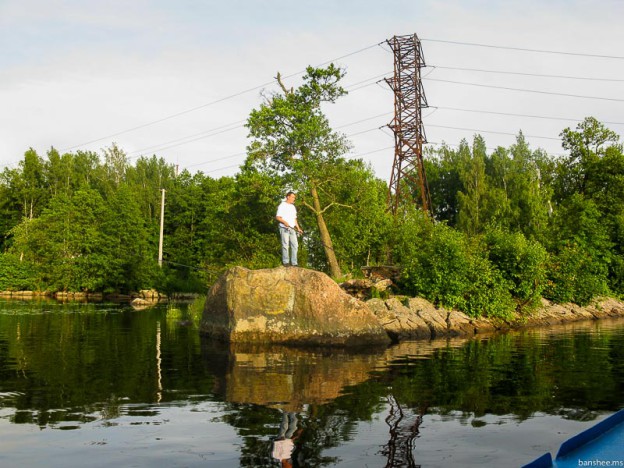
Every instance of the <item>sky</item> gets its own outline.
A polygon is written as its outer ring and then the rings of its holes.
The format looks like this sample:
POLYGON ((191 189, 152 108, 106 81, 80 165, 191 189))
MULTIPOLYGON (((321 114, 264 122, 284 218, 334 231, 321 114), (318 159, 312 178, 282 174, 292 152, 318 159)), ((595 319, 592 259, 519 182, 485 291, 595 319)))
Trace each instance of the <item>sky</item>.
POLYGON ((115 143, 126 152, 131 163, 141 156, 158 155, 179 168, 216 177, 234 175, 244 159, 249 142, 244 124, 251 111, 263 102, 263 97, 279 90, 274 77, 279 72, 288 86, 300 86, 305 67, 335 63, 347 72, 342 84, 350 93, 324 108, 334 129, 346 135, 353 145, 347 158, 361 158, 369 163, 379 178, 389 180, 394 154, 392 133, 387 126, 393 118, 393 93, 383 79, 392 77, 393 54, 386 41, 392 37, 416 34, 421 41, 426 67, 421 70, 428 107, 421 111, 429 148, 456 144, 482 134, 490 151, 499 146, 510 147, 521 130, 533 150, 541 148, 553 155, 564 155, 559 135, 564 128, 574 128, 584 117, 593 116, 620 135, 624 132, 624 33, 624 3, 618 0, 404 1, 335 0, 299 1, 267 0, 0 0, 0 170, 16 168, 30 147, 44 158, 52 146, 62 152, 101 151, 115 143))

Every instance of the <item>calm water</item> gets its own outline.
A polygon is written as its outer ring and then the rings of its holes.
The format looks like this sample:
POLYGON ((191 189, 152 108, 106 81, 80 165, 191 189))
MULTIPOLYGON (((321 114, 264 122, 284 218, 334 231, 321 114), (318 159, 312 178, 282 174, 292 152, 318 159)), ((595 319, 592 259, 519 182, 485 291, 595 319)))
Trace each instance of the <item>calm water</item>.
POLYGON ((91 466, 192 467, 281 466, 274 456, 282 449, 288 454, 291 439, 293 466, 383 467, 388 466, 518 466, 557 448, 561 442, 624 406, 624 320, 590 322, 547 329, 509 333, 469 340, 440 340, 403 343, 393 347, 362 352, 220 346, 200 337, 193 325, 184 325, 185 306, 164 306, 141 311, 113 304, 72 304, 0 301, 0 466, 57 467, 91 466))

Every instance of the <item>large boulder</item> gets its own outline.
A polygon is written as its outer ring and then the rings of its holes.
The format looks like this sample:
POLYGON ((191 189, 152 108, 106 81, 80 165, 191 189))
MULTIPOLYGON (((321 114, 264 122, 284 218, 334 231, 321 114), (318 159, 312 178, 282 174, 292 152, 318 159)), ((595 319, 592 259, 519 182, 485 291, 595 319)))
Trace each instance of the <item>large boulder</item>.
POLYGON ((257 343, 282 343, 306 345, 320 344, 340 346, 386 344, 391 341, 380 323, 364 303, 348 295, 330 278, 321 272, 295 267, 256 270, 234 267, 226 272, 212 287, 207 296, 201 323, 201 332, 225 341, 257 343))

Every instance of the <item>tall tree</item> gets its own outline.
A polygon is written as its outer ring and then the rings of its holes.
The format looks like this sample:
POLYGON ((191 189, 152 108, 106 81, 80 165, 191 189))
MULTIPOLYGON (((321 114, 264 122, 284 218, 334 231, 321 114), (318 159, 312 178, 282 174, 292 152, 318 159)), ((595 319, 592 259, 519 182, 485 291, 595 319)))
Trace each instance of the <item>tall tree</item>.
POLYGON ((19 170, 6 168, 0 175, 0 253, 5 251, 10 243, 11 229, 19 223, 22 218, 22 213, 17 192, 14 188, 14 183, 17 179, 19 175, 19 170))
MULTIPOLYGON (((375 177, 371 168, 362 161, 349 159, 335 162, 333 176, 323 186, 323 196, 326 201, 336 203, 326 214, 326 221, 332 228, 332 238, 335 251, 344 270, 357 271, 362 266, 386 261, 387 253, 386 245, 393 222, 392 214, 387 210, 387 183, 375 177)), ((317 242, 307 242, 309 255, 317 258, 324 257, 321 245, 317 242)), ((314 240, 321 236, 313 236, 314 240)))
POLYGON ((143 156, 138 158, 134 166, 129 166, 126 170, 126 178, 128 182, 136 192, 136 196, 143 215, 149 222, 159 223, 161 197, 161 189, 169 190, 171 182, 175 177, 175 170, 173 164, 167 163, 164 159, 153 156, 149 158, 143 156))
POLYGON ((598 161, 604 156, 607 149, 618 142, 619 138, 617 134, 592 117, 587 117, 573 130, 566 128, 561 134, 563 148, 569 151, 569 155, 564 159, 559 171, 558 197, 565 197, 575 193, 586 194, 587 184, 595 172, 598 161))
POLYGON ((109 183, 113 183, 114 187, 119 187, 122 181, 124 181, 126 176, 126 171, 128 167, 128 159, 126 153, 114 143, 110 147, 103 150, 104 156, 104 168, 108 177, 109 183))
POLYGON ((153 277, 152 273, 157 267, 157 250, 154 245, 150 246, 148 242, 150 235, 145 218, 141 216, 139 206, 134 189, 124 183, 107 202, 107 209, 103 213, 105 217, 100 230, 101 239, 108 244, 100 249, 102 255, 108 256, 105 260, 107 264, 105 286, 112 291, 119 291, 136 290, 153 285, 150 281, 153 277))
POLYGON ((13 249, 20 254, 24 251, 24 260, 35 265, 40 274, 40 283, 54 290, 78 290, 101 291, 108 274, 110 257, 106 254, 110 243, 102 237, 101 226, 107 211, 100 194, 93 190, 81 190, 70 196, 60 194, 53 198, 48 206, 39 217, 32 219, 24 218, 22 222, 14 228, 14 242, 13 249))
POLYGON ((16 187, 20 196, 22 207, 22 214, 24 218, 32 219, 38 215, 44 205, 47 192, 44 185, 44 175, 43 171, 44 165, 42 158, 31 148, 25 153, 24 158, 19 164, 21 170, 15 182, 16 187))
MULTIPOLYGON (((563 146, 570 154, 558 164, 555 191, 560 210, 569 210, 570 200, 582 200, 583 204, 577 201, 576 205, 582 205, 586 213, 588 204, 595 210, 599 221, 600 232, 590 231, 589 239, 601 236, 605 229, 610 242, 609 283, 611 288, 620 293, 624 284, 624 249, 622 245, 622 238, 624 214, 624 148, 619 142, 619 136, 592 117, 588 117, 573 130, 567 128, 562 132, 563 146)), ((574 226, 575 231, 579 230, 579 226, 574 226)), ((582 211, 577 209, 574 213, 582 211)))
POLYGON ((458 194, 462 186, 459 174, 459 153, 444 144, 439 150, 432 147, 427 147, 424 161, 432 203, 432 208, 436 219, 447 222, 450 226, 456 226, 458 214, 458 194))
POLYGON ((259 108, 252 111, 247 123, 252 141, 248 148, 250 159, 266 161, 274 169, 283 174, 294 188, 306 192, 308 201, 305 205, 314 215, 330 272, 333 277, 341 277, 341 271, 325 216, 326 211, 337 203, 333 201, 326 203, 322 196, 323 186, 332 175, 334 162, 348 151, 349 147, 345 136, 332 130, 321 106, 325 103, 333 103, 347 92, 338 84, 345 74, 342 70, 332 64, 325 68, 308 67, 303 84, 296 89, 288 88, 283 84, 279 73, 277 78, 283 92, 272 95, 259 108))
POLYGON ((513 232, 522 232, 527 238, 540 238, 547 226, 548 216, 552 191, 547 180, 542 175, 543 170, 547 165, 547 159, 542 150, 531 151, 521 131, 516 139, 516 143, 508 149, 498 147, 488 159, 488 164, 486 169, 491 187, 490 191, 493 199, 490 205, 499 207, 494 212, 495 220, 491 224, 513 232))
POLYGON ((486 219, 486 208, 488 193, 488 184, 485 171, 485 162, 486 154, 485 142, 481 136, 476 135, 474 139, 473 147, 471 152, 467 142, 463 141, 460 145, 461 165, 459 171, 460 179, 463 186, 462 190, 458 195, 459 208, 458 227, 469 235, 473 235, 481 233, 485 225, 486 219))

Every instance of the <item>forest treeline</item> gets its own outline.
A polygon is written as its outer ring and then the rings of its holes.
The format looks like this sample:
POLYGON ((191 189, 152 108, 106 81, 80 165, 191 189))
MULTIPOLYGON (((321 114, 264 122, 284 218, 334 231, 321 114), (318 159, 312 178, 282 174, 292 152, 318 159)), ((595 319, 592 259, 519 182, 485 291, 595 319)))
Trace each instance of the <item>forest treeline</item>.
POLYGON ((282 85, 282 92, 269 97, 250 114, 248 155, 236 176, 213 178, 201 172, 176 174, 176 167, 156 155, 133 160, 115 144, 97 153, 84 150, 60 154, 54 147, 43 156, 30 148, 16 168, 5 168, 0 176, 0 290, 82 291, 125 292, 151 287, 166 291, 204 291, 227 268, 234 265, 256 268, 280 266, 280 248, 274 211, 288 189, 297 191, 300 221, 305 231, 300 250, 300 265, 328 272, 335 278, 361 274, 360 267, 391 262, 402 268, 401 291, 422 296, 441 306, 457 308, 470 314, 505 317, 515 310, 528 310, 543 297, 556 301, 585 304, 598 295, 624 295, 624 153, 617 134, 592 117, 560 133, 565 156, 552 156, 539 149, 531 149, 520 132, 513 145, 488 152, 485 140, 479 135, 454 147, 427 148, 424 157, 433 213, 433 221, 418 208, 418 187, 404 186, 415 202, 402 204, 395 218, 387 209, 387 187, 361 159, 348 159, 349 141, 331 129, 322 109, 345 93, 339 84, 344 72, 332 66, 324 69, 309 68, 303 85, 296 89, 282 85), (162 188, 166 192, 163 268, 157 262, 162 188))

